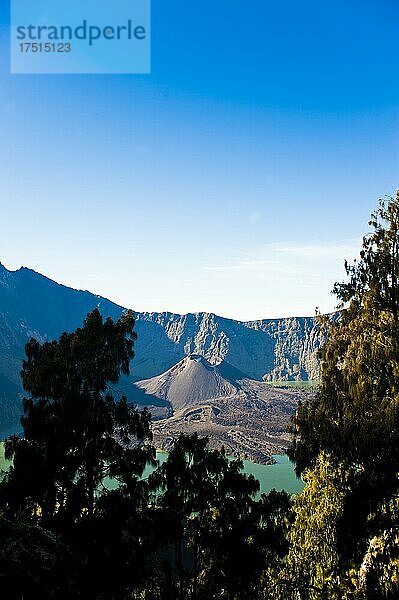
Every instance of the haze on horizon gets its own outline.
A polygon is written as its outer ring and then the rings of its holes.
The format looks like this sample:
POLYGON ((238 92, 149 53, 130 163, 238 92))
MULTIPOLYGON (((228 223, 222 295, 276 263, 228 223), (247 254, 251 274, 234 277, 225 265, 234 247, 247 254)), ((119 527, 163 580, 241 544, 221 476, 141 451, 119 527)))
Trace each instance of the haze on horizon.
POLYGON ((0 0, 0 135, 3 142, 0 148, 0 261, 11 270, 24 265, 63 284, 93 292, 140 311, 207 312, 243 320, 272 317, 313 315, 316 306, 325 312, 333 310, 336 300, 329 294, 334 282, 344 278, 343 260, 355 258, 370 215, 380 196, 392 195, 399 186, 399 84, 396 46, 399 6, 390 0, 365 0, 361 3, 341 0, 323 3, 313 0, 279 3, 257 0, 252 3, 204 0, 200 3, 163 2, 153 0, 152 49, 153 70, 150 76, 10 76, 7 2, 0 0))

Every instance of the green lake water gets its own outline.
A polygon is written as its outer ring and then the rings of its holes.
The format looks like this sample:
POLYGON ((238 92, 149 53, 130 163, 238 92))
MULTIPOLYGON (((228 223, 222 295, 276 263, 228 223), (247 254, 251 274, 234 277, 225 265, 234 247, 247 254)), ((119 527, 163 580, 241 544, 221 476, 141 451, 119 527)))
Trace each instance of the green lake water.
MULTIPOLYGON (((304 486, 302 481, 296 477, 293 464, 289 460, 287 456, 274 455, 276 464, 270 465, 263 465, 244 460, 244 473, 251 474, 260 482, 261 493, 267 493, 273 488, 279 491, 284 489, 287 493, 292 494, 301 492, 304 486)), ((3 440, 10 435, 21 432, 21 425, 13 424, 7 427, 0 428, 0 440, 3 440)), ((4 458, 4 448, 3 443, 0 443, 0 471, 6 469, 8 465, 4 458)), ((157 459, 161 464, 166 460, 167 454, 164 452, 157 452, 157 459)), ((150 467, 147 467, 142 476, 145 478, 154 470, 150 467)), ((114 487, 110 481, 108 487, 114 487)))
POLYGON ((290 494, 300 493, 304 487, 303 481, 296 476, 293 463, 291 463, 286 455, 274 455, 276 463, 272 465, 265 465, 244 461, 244 473, 253 475, 260 483, 261 493, 267 493, 274 489, 280 491, 284 490, 290 494))
MULTIPOLYGON (((249 461, 244 461, 244 473, 251 474, 260 482, 261 493, 267 493, 272 489, 288 491, 287 493, 292 494, 301 492, 303 488, 303 482, 296 477, 293 465, 286 456, 273 456, 277 463, 273 465, 264 465, 253 463, 249 461)), ((2 442, 0 445, 0 470, 6 469, 8 464, 4 457, 4 447, 2 442)), ((162 452, 157 452, 157 458, 161 465, 167 459, 167 454, 162 452)), ((147 467, 142 476, 145 478, 154 470, 151 467, 147 467)), ((106 487, 113 488, 112 484, 106 487)))

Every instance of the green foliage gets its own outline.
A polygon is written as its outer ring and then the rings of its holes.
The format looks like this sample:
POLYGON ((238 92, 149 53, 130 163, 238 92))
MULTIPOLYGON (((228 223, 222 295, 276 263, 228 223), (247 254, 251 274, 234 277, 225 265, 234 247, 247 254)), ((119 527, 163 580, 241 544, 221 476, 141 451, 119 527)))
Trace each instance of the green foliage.
POLYGON ((387 600, 395 600, 398 598, 399 580, 399 543, 397 513, 398 507, 396 502, 395 511, 395 526, 388 530, 383 531, 380 535, 376 536, 370 540, 367 550, 363 558, 360 570, 356 573, 355 582, 355 591, 354 596, 360 599, 367 600, 377 598, 383 598, 387 600))
POLYGON ((383 202, 370 221, 372 232, 364 238, 359 261, 346 266, 349 282, 335 285, 335 292, 342 304, 339 319, 320 319, 327 335, 327 341, 321 353, 322 363, 321 385, 315 401, 309 402, 300 407, 294 422, 294 431, 297 437, 290 456, 296 461, 298 473, 310 468, 317 479, 319 457, 325 452, 345 474, 345 484, 337 496, 342 504, 342 513, 338 519, 336 532, 341 573, 348 573, 359 568, 372 539, 392 529, 391 501, 399 493, 398 467, 399 459, 399 193, 396 198, 383 202))
POLYGON ((290 548, 284 573, 284 578, 288 582, 290 590, 295 590, 291 598, 306 599, 324 598, 329 599, 341 599, 344 590, 340 576, 340 555, 338 529, 340 520, 344 510, 344 502, 347 476, 343 468, 330 457, 321 452, 318 458, 314 469, 305 471, 303 478, 306 485, 302 494, 294 497, 292 507, 294 522, 289 535, 290 548))

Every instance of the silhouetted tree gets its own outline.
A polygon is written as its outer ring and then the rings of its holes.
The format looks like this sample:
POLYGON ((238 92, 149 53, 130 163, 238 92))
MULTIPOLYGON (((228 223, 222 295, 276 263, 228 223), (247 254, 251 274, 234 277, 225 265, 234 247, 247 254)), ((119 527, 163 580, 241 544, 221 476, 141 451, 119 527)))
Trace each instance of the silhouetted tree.
POLYGON ((229 459, 224 453, 208 449, 208 438, 201 439, 195 434, 191 436, 181 435, 167 459, 150 480, 153 486, 158 491, 157 504, 164 512, 169 527, 164 536, 174 544, 174 564, 177 575, 177 596, 181 598, 256 598, 261 573, 265 567, 286 554, 286 517, 289 505, 288 494, 273 492, 257 501, 254 496, 259 490, 259 482, 243 473, 241 461, 229 459))
POLYGON ((63 334, 59 340, 41 345, 33 339, 26 346, 26 359, 23 364, 22 376, 24 388, 32 395, 24 400, 24 415, 22 419, 24 438, 11 437, 6 443, 6 456, 14 461, 6 480, 22 494, 18 507, 18 494, 13 494, 9 500, 10 508, 34 512, 43 523, 54 514, 78 517, 84 510, 89 516, 93 514, 96 494, 107 475, 123 478, 126 473, 126 463, 140 475, 149 456, 142 446, 131 448, 132 441, 149 437, 150 416, 146 411, 140 413, 123 398, 115 400, 108 385, 116 382, 122 373, 128 374, 135 336, 133 332, 134 320, 131 313, 125 313, 116 324, 110 319, 103 320, 96 308, 86 319, 83 327, 70 334, 63 334))
POLYGON ((108 589, 112 598, 117 597, 118 590, 127 589, 142 578, 136 573, 127 574, 135 559, 144 563, 143 519, 148 522, 144 509, 148 503, 147 485, 139 480, 147 463, 154 463, 155 450, 144 442, 151 439, 149 412, 145 409, 141 412, 127 403, 126 398, 115 399, 110 385, 117 382, 121 374, 128 374, 135 339, 133 314, 127 311, 116 323, 109 319, 103 320, 97 309, 88 315, 82 327, 69 334, 63 334, 59 340, 42 344, 33 339, 26 345, 26 359, 23 364, 22 377, 25 390, 31 394, 24 401, 23 438, 12 437, 5 442, 6 457, 12 460, 12 465, 0 487, 0 500, 3 516, 12 519, 23 517, 27 523, 40 525, 65 536, 83 558, 80 587, 85 598, 98 597, 108 589), (104 485, 110 480, 116 481, 117 489, 111 492, 104 485), (121 579, 115 579, 108 568, 112 566, 121 579))

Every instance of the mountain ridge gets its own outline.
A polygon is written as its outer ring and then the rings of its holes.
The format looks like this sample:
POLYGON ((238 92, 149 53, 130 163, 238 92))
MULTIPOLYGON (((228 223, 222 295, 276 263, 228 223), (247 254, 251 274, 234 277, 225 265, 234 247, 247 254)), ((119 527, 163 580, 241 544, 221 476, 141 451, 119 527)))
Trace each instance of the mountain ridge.
MULTIPOLYGON (((159 312, 136 312, 136 331, 138 335, 131 377, 121 382, 121 390, 130 382, 151 378, 165 371, 190 354, 202 355, 211 364, 224 361, 253 379, 260 380, 318 379, 319 366, 316 354, 322 340, 314 317, 300 317, 246 321, 239 321, 204 312, 189 313, 182 315, 167 311, 159 312)), ((0 376, 0 423, 14 412, 16 417, 20 414, 21 387, 19 373, 26 343, 32 336, 42 342, 57 338, 65 331, 72 331, 81 325, 87 313, 97 307, 103 315, 117 319, 126 309, 102 296, 63 285, 31 269, 24 267, 12 272, 0 263, 0 376), (10 399, 11 384, 18 386, 19 392, 10 399), (7 411, 2 400, 2 391, 7 388, 7 411), (2 386, 1 381, 9 382, 2 386)))

